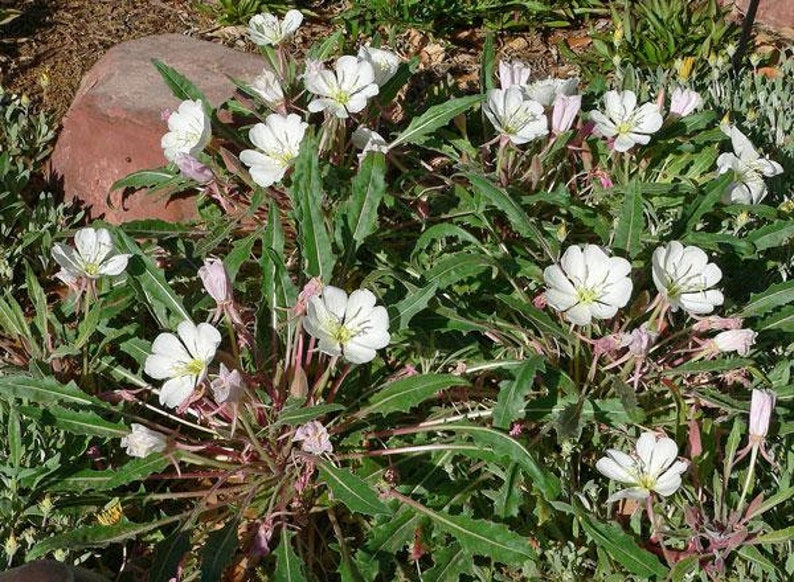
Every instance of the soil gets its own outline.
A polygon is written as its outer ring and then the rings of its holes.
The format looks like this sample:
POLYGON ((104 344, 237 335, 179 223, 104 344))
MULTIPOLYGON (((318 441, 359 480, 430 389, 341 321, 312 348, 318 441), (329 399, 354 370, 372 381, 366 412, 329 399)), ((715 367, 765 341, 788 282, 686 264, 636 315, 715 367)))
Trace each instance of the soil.
MULTIPOLYGON (((0 0, 0 7, 15 7, 24 13, 0 29, 0 85, 7 90, 27 95, 36 107, 48 112, 57 123, 68 108, 83 76, 109 48, 120 42, 159 33, 174 32, 225 44, 243 50, 254 50, 253 46, 244 40, 244 27, 221 27, 206 8, 201 10, 199 0, 0 0)), ((476 90, 484 32, 476 29, 460 31, 441 41, 417 30, 408 29, 395 37, 395 47, 404 57, 418 55, 426 77, 425 86, 440 79, 456 83, 461 90, 476 90)), ((559 59, 554 46, 555 39, 529 32, 496 37, 497 54, 531 62, 536 76, 567 75, 573 71, 559 59)), ((313 41, 326 35, 336 28, 332 19, 344 3, 330 3, 318 17, 307 18, 298 35, 297 46, 308 47, 313 41)), ((584 33, 579 33, 583 47, 589 40, 584 33)), ((567 34, 577 38, 577 33, 569 30, 567 34)))

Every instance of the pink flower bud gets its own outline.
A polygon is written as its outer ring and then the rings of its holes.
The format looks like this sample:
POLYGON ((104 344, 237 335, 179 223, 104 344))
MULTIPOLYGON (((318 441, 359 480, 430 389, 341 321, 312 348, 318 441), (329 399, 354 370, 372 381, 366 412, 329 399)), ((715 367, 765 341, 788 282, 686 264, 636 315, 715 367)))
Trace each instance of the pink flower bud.
POLYGON ((715 336, 712 341, 717 351, 722 352, 736 352, 742 356, 746 356, 755 342, 757 333, 749 329, 731 329, 720 333, 715 336))
POLYGON ((222 261, 214 258, 205 259, 204 266, 199 269, 198 274, 202 281, 206 291, 219 305, 227 303, 232 301, 232 294, 231 283, 222 261))
POLYGON ((174 160, 183 175, 200 183, 205 183, 209 181, 213 178, 213 173, 208 167, 189 154, 179 153, 174 160))
POLYGON ((751 441, 759 442, 763 440, 767 434, 772 413, 775 405, 776 397, 775 393, 769 390, 765 390, 753 389, 752 393, 750 411, 749 432, 751 441))
POLYGON ((658 337, 658 333, 651 331, 643 326, 623 335, 621 343, 621 347, 628 347, 630 353, 634 355, 643 357, 647 355, 658 337))
POLYGON ((701 96, 695 91, 678 87, 672 92, 671 101, 670 112, 681 117, 689 115, 699 108, 703 103, 701 96))
POLYGON ((218 404, 227 403, 234 403, 238 402, 244 390, 244 383, 240 372, 236 369, 230 370, 221 362, 220 367, 219 375, 212 381, 210 386, 215 400, 218 404))
POLYGON ((303 451, 313 454, 318 455, 325 453, 331 453, 333 449, 327 430, 320 421, 311 421, 298 428, 293 438, 294 443, 302 441, 301 447, 303 451))
POLYGON ((731 318, 725 318, 717 316, 707 316, 709 317, 700 318, 692 327, 693 331, 702 332, 713 330, 733 330, 740 329, 743 322, 742 318, 735 317, 731 318))
POLYGON ((296 315, 301 315, 305 314, 309 300, 313 297, 321 294, 323 289, 323 284, 321 278, 317 277, 314 277, 305 284, 299 295, 296 303, 292 309, 292 313, 296 315))
POLYGON ((500 87, 504 90, 513 85, 521 86, 526 85, 529 79, 530 73, 530 67, 521 61, 515 61, 508 63, 504 61, 499 61, 499 73, 500 87))
POLYGON ((581 95, 567 95, 559 94, 555 99, 553 107, 552 118, 552 130, 555 135, 569 130, 572 126, 575 119, 581 108, 581 95))

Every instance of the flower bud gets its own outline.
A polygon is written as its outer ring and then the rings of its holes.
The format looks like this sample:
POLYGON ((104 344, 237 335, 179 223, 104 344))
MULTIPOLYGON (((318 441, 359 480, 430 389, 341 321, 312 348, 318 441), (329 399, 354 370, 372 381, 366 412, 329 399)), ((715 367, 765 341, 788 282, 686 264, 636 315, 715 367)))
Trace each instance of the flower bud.
POLYGON ((230 370, 221 362, 220 367, 219 375, 212 381, 210 386, 215 400, 218 404, 238 402, 244 390, 244 383, 240 372, 236 369, 230 370))
POLYGON ((715 336, 712 341, 717 351, 725 353, 736 351, 740 356, 745 356, 749 354, 750 349, 755 342, 757 333, 749 329, 731 329, 720 333, 715 336))
POLYGON ((581 108, 581 95, 566 95, 560 94, 555 97, 552 115, 552 130, 555 135, 569 130, 572 126, 575 119, 581 108))
POLYGON ((700 95, 695 91, 678 87, 673 92, 671 96, 671 101, 670 112, 681 117, 689 115, 702 106, 703 101, 700 95))
POLYGON ((154 452, 162 452, 167 448, 166 436, 160 433, 140 424, 132 423, 131 426, 132 432, 121 440, 121 446, 126 448, 128 455, 143 458, 154 452))
POLYGON ((504 61, 499 61, 499 73, 500 87, 504 90, 513 85, 522 86, 526 85, 529 79, 530 73, 530 67, 521 61, 514 61, 509 63, 504 61))
POLYGON ((775 404, 776 398, 776 394, 769 390, 765 390, 753 389, 751 399, 749 429, 750 438, 751 442, 760 442, 766 437, 768 430, 771 417, 775 404))
POLYGON ((208 182, 213 178, 213 174, 209 167, 202 163, 194 157, 188 154, 180 153, 175 156, 174 161, 182 174, 186 177, 194 180, 202 184, 208 182))
POLYGON ((219 304, 223 304, 232 301, 232 296, 231 283, 222 261, 214 258, 205 259, 204 265, 199 269, 198 274, 201 279, 205 289, 210 296, 219 304))
POLYGON ((272 109, 277 110, 279 106, 284 100, 284 95, 283 90, 275 73, 268 69, 264 69, 261 74, 254 79, 249 87, 272 109))

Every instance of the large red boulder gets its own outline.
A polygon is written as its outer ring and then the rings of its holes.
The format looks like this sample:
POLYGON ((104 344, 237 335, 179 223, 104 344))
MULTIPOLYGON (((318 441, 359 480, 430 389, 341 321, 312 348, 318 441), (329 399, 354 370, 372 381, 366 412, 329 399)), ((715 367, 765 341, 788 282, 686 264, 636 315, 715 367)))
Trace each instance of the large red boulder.
POLYGON ((111 183, 135 171, 160 167, 166 164, 159 141, 168 128, 162 117, 163 110, 176 108, 179 104, 152 63, 152 59, 159 59, 191 80, 215 106, 233 95, 235 88, 229 77, 250 82, 264 67, 262 57, 233 50, 221 45, 176 34, 164 34, 124 42, 110 49, 84 77, 73 102, 63 121, 63 126, 51 159, 50 168, 54 180, 62 183, 67 200, 75 199, 84 202, 93 218, 103 217, 113 223, 146 218, 159 218, 170 221, 186 220, 195 216, 195 202, 192 198, 166 199, 140 191, 121 198, 121 191, 113 192, 108 203, 111 183))

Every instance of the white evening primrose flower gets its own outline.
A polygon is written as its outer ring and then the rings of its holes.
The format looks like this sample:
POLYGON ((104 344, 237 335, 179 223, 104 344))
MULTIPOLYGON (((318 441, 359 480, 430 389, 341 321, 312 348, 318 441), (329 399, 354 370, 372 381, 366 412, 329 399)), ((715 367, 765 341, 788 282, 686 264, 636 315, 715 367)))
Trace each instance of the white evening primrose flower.
POLYGON ((595 130, 602 136, 608 138, 614 138, 614 149, 619 152, 626 152, 636 144, 647 144, 650 140, 650 136, 661 128, 663 119, 658 106, 654 103, 647 103, 637 108, 637 97, 631 90, 621 91, 607 91, 604 97, 605 112, 597 111, 590 112, 590 117, 595 123, 595 130))
POLYGON ((130 254, 117 253, 113 245, 109 231, 103 228, 84 228, 77 231, 74 237, 75 248, 58 243, 54 245, 51 252, 53 258, 62 268, 57 277, 68 284, 75 283, 79 278, 96 279, 102 276, 115 276, 123 272, 126 268, 130 254))
POLYGON ((750 204, 758 204, 766 197, 767 188, 763 178, 777 175, 783 172, 781 165, 765 157, 761 157, 747 137, 735 126, 729 126, 721 128, 731 139, 734 153, 722 153, 717 160, 718 174, 732 172, 735 180, 728 186, 723 197, 723 202, 727 203, 750 204))
POLYGON ((187 154, 194 157, 203 150, 210 140, 211 136, 211 123, 200 100, 185 100, 179 105, 178 109, 169 115, 167 121, 169 130, 161 139, 161 146, 164 151, 164 156, 171 162, 175 162, 179 154, 187 154))
POLYGON ((554 101, 552 113, 552 133, 559 134, 569 130, 573 125, 575 119, 581 108, 581 95, 558 95, 554 101))
POLYGON ((318 97, 308 104, 309 112, 315 112, 327 110, 340 118, 347 118, 350 114, 359 112, 365 108, 368 99, 378 94, 379 88, 375 81, 375 73, 371 64, 352 56, 346 55, 339 58, 336 62, 334 72, 323 67, 308 71, 304 77, 306 88, 318 97))
POLYGON ((566 320, 577 325, 588 325, 592 319, 609 319, 629 302, 633 286, 630 277, 631 265, 626 259, 608 256, 599 246, 588 244, 583 249, 578 246, 568 247, 558 265, 551 265, 544 270, 544 280, 547 286, 546 297, 548 305, 563 313, 566 320))
POLYGON ((608 449, 605 456, 596 463, 596 469, 610 479, 630 485, 630 487, 619 491, 609 497, 607 503, 626 498, 647 499, 653 492, 665 497, 672 495, 681 485, 681 475, 688 467, 688 462, 678 459, 678 447, 672 439, 665 437, 659 438, 654 432, 646 432, 641 435, 636 444, 636 454, 632 455, 613 449, 608 449))
POLYGON ((525 98, 524 89, 515 85, 505 89, 493 89, 489 91, 487 101, 484 106, 484 112, 495 128, 500 134, 509 138, 512 143, 520 145, 548 134, 548 121, 542 105, 536 102, 525 98))
POLYGON ((716 351, 724 353, 729 352, 735 352, 741 356, 745 356, 749 354, 750 350, 754 344, 757 333, 750 329, 733 329, 724 331, 718 334, 711 340, 716 351))
POLYGON ((352 134, 351 139, 354 146, 358 149, 362 150, 362 155, 370 151, 388 153, 388 145, 385 139, 378 133, 364 126, 359 126, 352 134))
POLYGON ((695 246, 685 246, 677 241, 672 241, 666 246, 658 247, 654 252, 652 258, 652 277, 658 291, 667 298, 674 312, 680 307, 691 314, 704 314, 711 313, 715 306, 722 305, 725 299, 721 291, 711 288, 721 280, 722 273, 718 266, 709 262, 706 252, 695 246))
POLYGON ((131 433, 121 439, 120 445, 125 448, 128 455, 135 457, 143 458, 154 452, 161 452, 165 450, 167 446, 166 436, 143 425, 136 423, 131 423, 131 433))
POLYGON ((525 63, 521 61, 517 61, 508 62, 500 60, 498 66, 500 86, 503 90, 515 85, 521 87, 527 84, 531 71, 530 67, 525 63))
POLYGON ((363 46, 359 48, 358 56, 358 60, 367 62, 372 66, 374 74, 374 80, 378 87, 383 87, 396 73, 399 67, 400 61, 400 57, 396 54, 388 50, 363 46))
POLYGON ((277 75, 272 71, 268 69, 263 69, 262 73, 253 79, 249 86, 252 91, 263 100, 268 107, 275 110, 284 102, 285 97, 277 75))
POLYGON ((302 442, 301 447, 303 451, 316 455, 320 455, 333 452, 333 447, 330 441, 329 434, 323 424, 316 420, 306 423, 297 429, 293 438, 293 442, 302 442))
POLYGON ((670 112, 680 117, 688 116, 703 105, 703 98, 695 91, 680 87, 676 87, 671 96, 670 112))
POLYGON ((161 333, 152 343, 152 352, 145 361, 144 370, 147 375, 158 380, 168 379, 160 390, 159 400, 161 404, 173 408, 179 406, 206 377, 208 364, 212 361, 221 342, 221 336, 217 329, 210 324, 202 323, 197 326, 186 319, 177 326, 177 335, 170 333, 161 333))
POLYGON ((386 347, 390 340, 388 315, 384 306, 375 306, 376 298, 370 290, 360 289, 355 291, 348 296, 344 290, 331 286, 325 286, 320 295, 313 296, 309 299, 306 316, 303 322, 304 329, 312 336, 319 340, 318 349, 323 353, 334 356, 343 355, 349 362, 359 364, 371 361, 376 356, 376 350, 386 347))
POLYGON ((303 138, 308 125, 296 114, 283 115, 279 114, 269 114, 263 123, 258 123, 249 131, 249 139, 258 150, 243 150, 238 158, 249 168, 252 179, 260 186, 267 187, 281 180, 289 167, 298 155, 303 138))
POLYGON ((254 16, 249 20, 248 33, 250 40, 255 44, 259 46, 277 45, 285 39, 292 35, 299 27, 303 20, 303 16, 299 10, 288 10, 283 19, 279 20, 277 16, 269 13, 258 14, 254 16))
POLYGON ((544 106, 544 108, 548 108, 552 107, 556 98, 561 95, 568 96, 577 95, 579 79, 574 77, 567 79, 548 78, 534 82, 526 86, 525 90, 528 97, 544 106))

